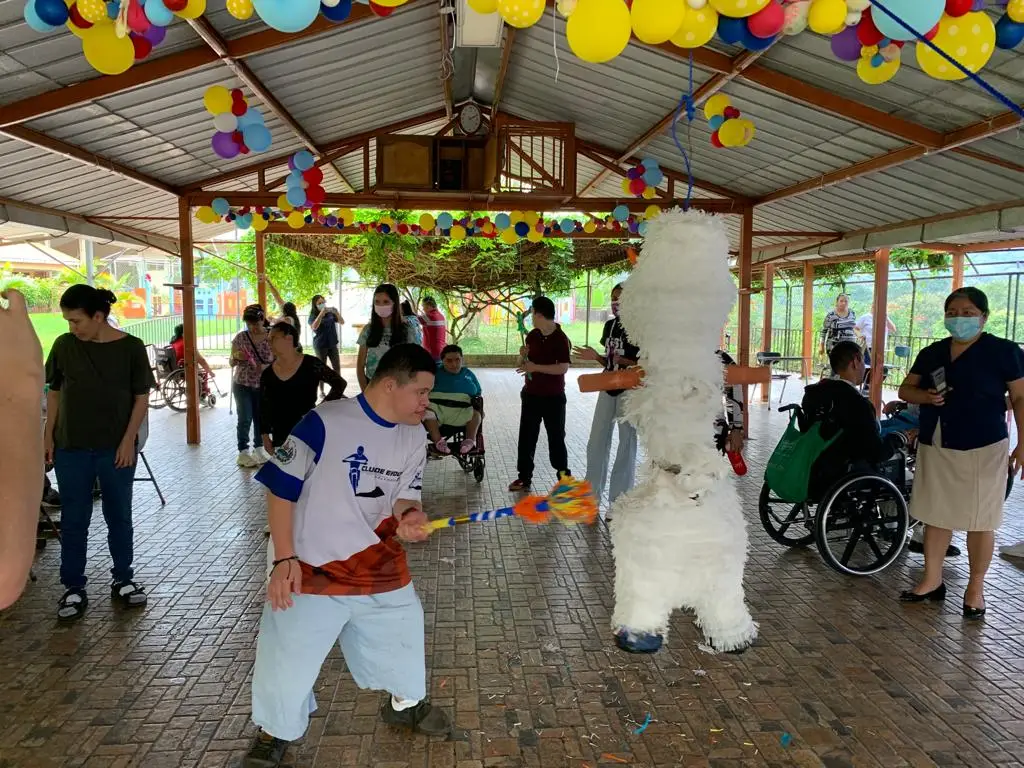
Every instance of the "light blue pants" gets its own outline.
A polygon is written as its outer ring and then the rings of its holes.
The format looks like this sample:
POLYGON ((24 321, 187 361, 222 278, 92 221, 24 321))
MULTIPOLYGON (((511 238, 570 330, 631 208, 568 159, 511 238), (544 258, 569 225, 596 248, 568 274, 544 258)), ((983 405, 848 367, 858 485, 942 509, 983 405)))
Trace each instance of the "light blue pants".
MULTIPOLYGON (((607 476, 612 440, 617 418, 621 416, 624 395, 612 396, 605 392, 599 392, 587 449, 587 467, 586 478, 590 483, 599 502, 603 494, 607 476)), ((637 453, 637 434, 632 424, 624 421, 618 421, 618 447, 612 469, 609 492, 609 503, 614 502, 618 496, 632 488, 635 480, 637 453)))
POLYGON ((303 736, 307 728, 309 715, 317 709, 313 689, 323 664, 334 643, 338 641, 349 670, 360 688, 387 691, 399 699, 418 701, 426 696, 426 684, 423 610, 412 584, 392 592, 363 596, 293 595, 293 607, 276 613, 267 602, 261 618, 252 686, 253 721, 269 735, 291 742, 303 736))

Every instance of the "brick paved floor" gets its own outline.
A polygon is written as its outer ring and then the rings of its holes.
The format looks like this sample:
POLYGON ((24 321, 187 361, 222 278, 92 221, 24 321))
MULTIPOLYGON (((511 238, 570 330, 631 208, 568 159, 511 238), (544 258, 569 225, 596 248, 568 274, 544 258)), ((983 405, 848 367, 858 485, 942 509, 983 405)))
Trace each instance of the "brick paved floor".
MULTIPOLYGON (((688 616, 677 615, 667 650, 650 657, 630 657, 614 649, 609 633, 614 566, 605 529, 528 528, 511 520, 442 532, 410 552, 413 570, 426 611, 430 693, 467 732, 459 741, 431 741, 394 732, 376 721, 380 694, 357 690, 335 652, 318 682, 319 709, 304 740, 289 751, 288 766, 414 768, 673 766, 1007 766, 1024 764, 1024 573, 1006 561, 994 562, 988 586, 989 620, 966 627, 955 610, 967 577, 965 559, 949 565, 950 605, 945 609, 901 607, 893 598, 920 569, 920 557, 907 556, 878 578, 852 580, 831 572, 812 549, 786 552, 764 536, 755 518, 757 479, 784 421, 762 407, 754 411, 749 477, 741 483, 752 526, 746 593, 762 629, 759 645, 741 657, 705 654, 688 616), (641 735, 633 733, 649 714, 652 721, 641 735)), ((114 612, 105 595, 107 560, 102 522, 93 529, 90 570, 95 586, 89 615, 75 627, 56 626, 58 548, 52 544, 38 557, 38 580, 15 607, 0 616, 0 767, 165 768, 235 766, 249 739, 249 679, 262 594, 263 504, 249 473, 234 467, 233 423, 226 404, 203 412, 204 446, 184 447, 182 415, 155 411, 148 455, 169 502, 161 509, 151 488, 140 483, 136 501, 138 577, 148 586, 152 601, 144 613, 114 612)), ((424 489, 429 511, 440 516, 506 504, 505 485, 513 475, 518 380, 508 371, 481 371, 488 402, 489 468, 479 487, 450 460, 430 464, 424 489)), ((568 426, 572 467, 582 474, 592 400, 570 392, 568 426)), ((1024 538, 1020 491, 1014 495, 1000 543, 1024 538)))

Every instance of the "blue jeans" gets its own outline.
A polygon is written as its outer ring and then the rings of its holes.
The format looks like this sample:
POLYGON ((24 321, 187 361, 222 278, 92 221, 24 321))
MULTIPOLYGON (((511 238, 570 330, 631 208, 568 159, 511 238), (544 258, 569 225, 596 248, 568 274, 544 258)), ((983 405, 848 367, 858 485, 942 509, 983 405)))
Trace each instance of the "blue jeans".
POLYGON ((260 393, 259 389, 232 383, 232 392, 235 402, 237 414, 237 442, 239 453, 248 450, 250 445, 250 426, 253 430, 252 447, 258 447, 262 446, 260 415, 260 393))
POLYGON ((93 490, 98 479, 101 492, 102 510, 108 529, 108 546, 113 562, 111 573, 115 582, 132 581, 133 544, 132 501, 135 467, 115 468, 115 450, 74 450, 56 449, 54 460, 55 471, 61 496, 61 581, 66 588, 84 588, 87 581, 85 573, 88 535, 93 509, 93 490))
POLYGON ((596 498, 600 504, 606 483, 613 434, 617 423, 619 442, 610 478, 609 503, 613 503, 622 494, 630 490, 634 486, 638 443, 636 430, 630 422, 615 420, 622 416, 623 395, 613 396, 605 392, 599 393, 587 448, 587 467, 586 478, 591 484, 596 498))

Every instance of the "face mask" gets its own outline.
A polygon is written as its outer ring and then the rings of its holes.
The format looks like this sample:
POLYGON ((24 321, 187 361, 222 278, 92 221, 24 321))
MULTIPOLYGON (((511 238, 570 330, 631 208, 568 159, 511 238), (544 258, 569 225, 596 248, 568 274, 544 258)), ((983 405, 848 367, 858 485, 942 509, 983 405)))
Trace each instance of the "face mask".
POLYGON ((618 317, 620 310, 620 301, 611 301, 611 311, 614 317, 618 317))
POLYGON ((317 309, 322 311, 324 309, 325 305, 324 303, 318 303, 317 305, 317 309))
POLYGON ((377 315, 382 318, 388 318, 392 315, 393 311, 393 305, 389 304, 387 305, 375 305, 374 310, 377 315))
POLYGON ((946 329, 956 341, 968 341, 974 338, 981 332, 982 320, 981 316, 970 316, 966 317, 950 317, 945 319, 944 324, 946 329))

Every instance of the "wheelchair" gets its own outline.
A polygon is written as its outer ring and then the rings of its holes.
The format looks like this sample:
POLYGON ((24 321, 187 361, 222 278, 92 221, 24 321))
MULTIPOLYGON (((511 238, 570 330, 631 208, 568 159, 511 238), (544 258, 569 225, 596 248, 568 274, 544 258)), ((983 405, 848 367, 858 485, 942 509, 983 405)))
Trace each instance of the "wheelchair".
MULTIPOLYGON (((481 483, 485 475, 486 461, 483 416, 484 418, 483 399, 478 396, 471 399, 472 408, 481 414, 481 424, 477 432, 475 448, 466 454, 459 453, 461 442, 466 438, 466 430, 464 426, 456 427, 440 425, 439 429, 442 436, 446 441, 451 453, 465 473, 472 473, 477 483, 481 483)), ((439 460, 446 457, 428 444, 427 448, 428 458, 432 460, 439 460)))
MULTIPOLYGON (((176 356, 173 347, 155 349, 155 370, 157 374, 158 385, 164 404, 177 412, 186 412, 187 406, 185 368, 177 364, 176 356)), ((219 391, 216 393, 210 389, 210 384, 217 388, 215 379, 200 371, 199 383, 201 388, 199 399, 200 405, 211 408, 215 407, 219 391)))
MULTIPOLYGON (((853 576, 869 576, 884 570, 900 556, 907 542, 908 534, 916 522, 910 517, 908 503, 911 493, 913 461, 912 452, 904 435, 891 435, 890 442, 896 449, 892 457, 873 467, 851 466, 818 498, 794 504, 774 497, 766 483, 762 488, 759 500, 759 515, 763 528, 773 540, 787 547, 804 547, 814 543, 825 563, 838 572, 853 576)), ((806 416, 798 404, 781 407, 780 412, 796 411, 800 425, 805 424, 806 416)))

